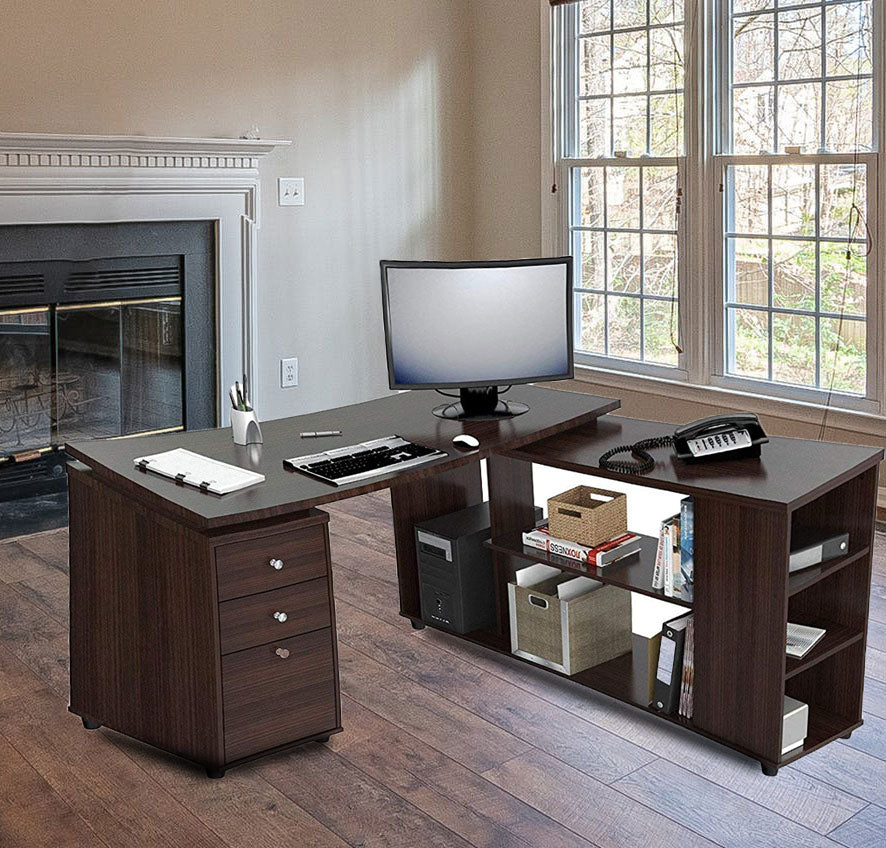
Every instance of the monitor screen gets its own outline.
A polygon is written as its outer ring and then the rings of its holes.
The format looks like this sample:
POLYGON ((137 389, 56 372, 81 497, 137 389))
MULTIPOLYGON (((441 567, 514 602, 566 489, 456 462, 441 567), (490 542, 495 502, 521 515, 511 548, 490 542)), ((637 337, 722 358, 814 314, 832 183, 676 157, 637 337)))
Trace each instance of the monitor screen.
POLYGON ((391 388, 427 388, 497 386, 573 376, 572 341, 572 258, 558 258, 495 263, 449 263, 381 262, 389 375, 391 388))

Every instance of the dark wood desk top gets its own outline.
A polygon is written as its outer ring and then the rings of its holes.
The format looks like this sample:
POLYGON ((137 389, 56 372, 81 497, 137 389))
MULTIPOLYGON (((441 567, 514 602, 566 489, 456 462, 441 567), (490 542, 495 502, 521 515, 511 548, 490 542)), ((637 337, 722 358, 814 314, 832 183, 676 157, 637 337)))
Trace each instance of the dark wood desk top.
POLYGON ((437 419, 430 411, 441 402, 440 396, 430 392, 408 392, 337 409, 262 423, 264 445, 243 447, 233 444, 229 428, 122 439, 75 442, 65 446, 69 454, 132 496, 199 529, 209 530, 249 521, 273 518, 464 465, 509 448, 514 448, 588 422, 621 406, 619 400, 532 386, 516 386, 506 397, 528 403, 531 411, 514 419, 486 422, 459 422, 437 419), (363 483, 334 487, 284 468, 283 459, 354 444, 392 434, 445 450, 450 456, 416 468, 385 475, 363 483), (265 483, 223 496, 214 496, 134 468, 133 459, 179 447, 265 474, 265 483), (453 437, 461 432, 472 434, 481 442, 478 450, 463 454, 450 443, 453 437), (299 431, 342 429, 342 437, 319 439, 299 439, 299 431))
POLYGON ((674 425, 608 415, 595 421, 520 448, 504 451, 508 456, 562 468, 687 494, 717 494, 724 498, 738 498, 763 505, 793 509, 881 461, 884 456, 883 448, 859 446, 771 436, 769 443, 762 445, 762 458, 685 463, 674 458, 670 447, 649 451, 656 459, 655 468, 647 475, 628 475, 599 469, 598 459, 601 454, 614 447, 673 432, 674 425))

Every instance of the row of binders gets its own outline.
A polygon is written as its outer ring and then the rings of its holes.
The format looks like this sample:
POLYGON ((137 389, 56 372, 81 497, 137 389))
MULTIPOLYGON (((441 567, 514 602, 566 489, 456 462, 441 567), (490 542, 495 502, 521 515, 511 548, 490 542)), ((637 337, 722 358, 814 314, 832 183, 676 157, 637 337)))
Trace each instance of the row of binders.
POLYGON ((682 499, 680 512, 664 520, 661 525, 651 588, 662 590, 666 597, 675 597, 689 601, 693 601, 694 577, 694 502, 692 496, 682 499))
POLYGON ((670 714, 676 712, 681 716, 690 719, 693 713, 694 667, 694 620, 692 612, 665 623, 662 628, 657 667, 653 690, 653 705, 661 712, 670 714))

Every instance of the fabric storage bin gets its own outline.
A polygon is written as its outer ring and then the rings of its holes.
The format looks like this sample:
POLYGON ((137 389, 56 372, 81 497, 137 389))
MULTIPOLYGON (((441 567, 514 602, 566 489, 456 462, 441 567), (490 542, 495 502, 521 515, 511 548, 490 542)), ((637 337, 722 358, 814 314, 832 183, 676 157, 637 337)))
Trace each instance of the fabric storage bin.
POLYGON ((584 486, 578 486, 548 500, 548 513, 549 529, 552 536, 588 546, 594 546, 625 532, 627 528, 626 494, 584 486))
POLYGON ((631 651, 632 647, 630 592, 586 577, 575 577, 551 566, 538 564, 516 571, 516 580, 508 585, 512 653, 563 673, 572 675, 631 651))

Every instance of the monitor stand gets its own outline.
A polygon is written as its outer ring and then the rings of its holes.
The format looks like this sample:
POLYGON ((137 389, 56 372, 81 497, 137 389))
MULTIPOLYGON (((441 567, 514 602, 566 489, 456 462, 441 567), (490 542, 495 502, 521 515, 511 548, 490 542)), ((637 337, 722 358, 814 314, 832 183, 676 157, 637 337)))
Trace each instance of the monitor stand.
POLYGON ((476 421, 506 419, 523 414, 529 410, 528 404, 515 401, 506 401, 499 399, 498 387, 494 386, 486 387, 460 388, 460 401, 440 405, 432 410, 434 415, 440 418, 461 421, 472 420, 476 421))

